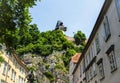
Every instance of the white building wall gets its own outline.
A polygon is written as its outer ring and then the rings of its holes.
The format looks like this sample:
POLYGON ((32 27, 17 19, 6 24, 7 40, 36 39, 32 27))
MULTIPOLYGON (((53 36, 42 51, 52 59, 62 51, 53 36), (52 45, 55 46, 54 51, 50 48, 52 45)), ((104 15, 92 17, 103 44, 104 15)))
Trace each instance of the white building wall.
MULTIPOLYGON (((105 40, 104 23, 104 18, 102 21, 99 26, 97 31, 88 49, 87 50, 87 51, 84 56, 84 58, 91 59, 89 58, 88 58, 89 52, 92 46, 93 54, 94 57, 92 58, 94 59, 95 56, 95 59, 92 63, 91 61, 93 60, 87 60, 90 62, 87 64, 88 63, 85 63, 86 67, 86 69, 87 69, 85 73, 84 74, 83 72, 81 77, 79 77, 79 83, 105 83, 120 83, 120 35, 119 37, 120 33, 120 20, 117 9, 116 5, 115 0, 112 0, 112 2, 106 13, 107 14, 103 14, 108 17, 108 20, 110 28, 111 35, 109 39, 106 42, 105 40), (108 57, 108 55, 106 53, 108 49, 109 49, 111 45, 114 45, 115 59, 116 57, 117 69, 115 71, 111 72, 110 63, 108 57), (89 81, 88 79, 88 75, 87 73, 89 69, 88 65, 89 64, 92 64, 90 66, 91 69, 91 66, 95 63, 96 65, 96 69, 95 67, 96 73, 89 81), (104 77, 103 79, 100 79, 98 64, 96 63, 102 58, 103 63, 104 77), (96 48, 95 40, 97 36, 98 36, 98 37, 100 41, 100 51, 97 55, 96 48), (84 80, 87 79, 87 81, 87 82, 84 80), (88 66, 88 70, 87 68, 88 66), (84 76, 86 77, 83 77, 84 76)), ((83 61, 81 61, 79 65, 79 66, 74 74, 73 78, 76 79, 77 79, 78 73, 79 73, 81 72, 77 70, 80 70, 81 65, 83 61)), ((78 83, 76 82, 74 81, 74 83, 78 83)))

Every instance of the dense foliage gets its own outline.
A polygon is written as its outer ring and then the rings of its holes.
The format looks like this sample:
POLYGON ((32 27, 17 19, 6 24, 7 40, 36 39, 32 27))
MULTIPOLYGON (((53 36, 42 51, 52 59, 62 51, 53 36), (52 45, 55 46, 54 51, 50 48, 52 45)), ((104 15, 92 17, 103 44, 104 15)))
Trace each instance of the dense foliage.
POLYGON ((84 43, 84 44, 82 44, 78 46, 77 46, 72 42, 67 40, 65 36, 61 30, 55 30, 51 31, 41 32, 38 30, 37 25, 33 24, 34 25, 30 25, 29 29, 27 31, 24 35, 24 36, 21 37, 19 34, 19 31, 17 35, 18 39, 19 39, 14 48, 15 48, 18 54, 18 55, 22 55, 28 53, 38 54, 38 55, 46 57, 47 56, 51 54, 52 54, 53 51, 65 51, 65 54, 64 52, 62 59, 63 57, 64 64, 68 70, 69 66, 69 62, 72 56, 77 52, 82 52, 83 48, 84 50, 85 43, 85 38, 84 41, 81 42, 84 43))
POLYGON ((31 21, 31 18, 29 12, 29 8, 35 5, 35 2, 39 0, 0 0, 0 39, 1 37, 0 42, 4 43, 9 51, 13 50, 14 44, 14 42, 15 44, 17 40, 17 36, 15 34, 18 29, 20 32, 21 37, 24 36, 25 32, 26 33, 27 28, 28 28, 31 21))
POLYGON ((69 63, 71 59, 72 56, 76 53, 75 49, 68 49, 64 55, 63 58, 64 64, 67 70, 69 70, 69 63))
POLYGON ((37 28, 36 32, 32 30, 30 30, 23 36, 25 37, 20 37, 20 40, 18 41, 18 45, 15 46, 17 47, 15 47, 17 51, 18 54, 20 55, 31 52, 32 53, 36 53, 41 55, 42 56, 47 56, 53 52, 53 50, 56 51, 60 51, 68 49, 66 48, 71 48, 75 46, 71 43, 69 42, 68 42, 63 33, 61 33, 63 32, 59 30, 55 31, 53 31, 41 32, 41 34, 37 28))
POLYGON ((85 34, 82 33, 82 31, 78 31, 74 36, 75 40, 75 44, 78 45, 85 45, 85 42, 86 38, 85 34))
POLYGON ((52 73, 48 71, 47 70, 44 74, 50 81, 52 83, 53 80, 55 79, 52 73))

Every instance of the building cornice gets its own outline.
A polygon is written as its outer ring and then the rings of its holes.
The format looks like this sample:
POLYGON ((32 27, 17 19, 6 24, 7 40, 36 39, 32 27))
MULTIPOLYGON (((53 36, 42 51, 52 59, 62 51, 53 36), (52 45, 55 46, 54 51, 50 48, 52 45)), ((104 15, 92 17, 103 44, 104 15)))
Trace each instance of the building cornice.
POLYGON ((19 59, 21 58, 17 58, 19 57, 15 54, 13 54, 14 57, 21 66, 28 72, 28 70, 26 66, 22 60, 19 59))

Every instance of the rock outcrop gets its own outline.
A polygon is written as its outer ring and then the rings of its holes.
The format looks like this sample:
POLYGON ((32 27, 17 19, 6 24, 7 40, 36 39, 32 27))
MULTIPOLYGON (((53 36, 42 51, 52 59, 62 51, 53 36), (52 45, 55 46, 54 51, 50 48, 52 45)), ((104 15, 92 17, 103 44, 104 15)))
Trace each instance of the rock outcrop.
POLYGON ((65 67, 64 65, 64 61, 63 63, 62 57, 64 53, 64 51, 60 51, 62 52, 54 52, 50 55, 46 57, 43 57, 39 55, 31 54, 25 54, 23 58, 25 63, 27 64, 28 68, 32 68, 34 69, 34 73, 36 78, 34 79, 38 80, 38 83, 68 83, 68 72, 65 67))

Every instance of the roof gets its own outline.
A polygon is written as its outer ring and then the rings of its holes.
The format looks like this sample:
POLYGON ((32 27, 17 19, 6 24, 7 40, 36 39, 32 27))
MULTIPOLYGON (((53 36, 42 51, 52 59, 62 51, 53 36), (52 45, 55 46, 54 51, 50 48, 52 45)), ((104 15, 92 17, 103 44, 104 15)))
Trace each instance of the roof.
POLYGON ((113 0, 105 0, 104 4, 98 17, 93 29, 87 43, 81 55, 81 57, 79 60, 77 65, 76 65, 75 69, 73 73, 75 72, 79 64, 82 59, 81 59, 82 57, 83 58, 88 49, 91 44, 91 42, 92 42, 94 38, 96 33, 100 27, 99 27, 104 17, 104 16, 106 13, 112 1, 113 0))
POLYGON ((81 55, 80 53, 76 53, 71 59, 72 62, 74 63, 78 63, 79 59, 81 55))

